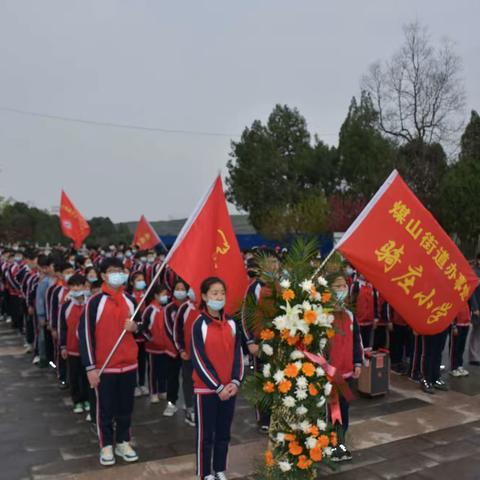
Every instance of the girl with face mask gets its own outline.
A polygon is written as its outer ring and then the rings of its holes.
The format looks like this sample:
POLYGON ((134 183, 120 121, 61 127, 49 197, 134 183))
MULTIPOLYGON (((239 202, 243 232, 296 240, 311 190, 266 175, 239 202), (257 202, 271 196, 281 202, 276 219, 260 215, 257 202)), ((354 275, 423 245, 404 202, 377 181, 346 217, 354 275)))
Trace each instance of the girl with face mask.
MULTIPOLYGON (((147 355, 145 348, 145 337, 141 335, 135 338, 138 345, 138 376, 137 385, 135 389, 135 397, 145 396, 149 394, 149 390, 146 385, 147 355)), ((138 305, 145 295, 146 286, 145 277, 140 270, 132 274, 129 281, 128 291, 134 298, 138 305)), ((141 316, 146 308, 146 302, 144 302, 139 312, 141 316)))
MULTIPOLYGON (((182 363, 179 353, 175 347, 175 356, 168 356, 167 361, 167 370, 168 374, 167 381, 167 405, 163 413, 164 416, 170 417, 174 415, 177 411, 176 403, 178 399, 179 383, 179 376, 182 363)), ((174 281, 173 296, 172 300, 165 308, 165 327, 169 342, 175 345, 174 338, 175 322, 175 318, 180 307, 188 299, 188 285, 182 280, 178 278, 174 281)))
MULTIPOLYGON (((337 333, 330 340, 328 346, 328 355, 329 363, 350 383, 351 379, 357 379, 360 375, 363 358, 363 352, 359 328, 355 317, 352 312, 348 309, 348 286, 346 276, 342 273, 338 272, 330 275, 328 279, 334 298, 335 303, 333 314, 334 318, 333 327, 337 333)), ((331 459, 336 462, 349 460, 353 457, 345 445, 345 438, 349 423, 349 403, 340 393, 340 405, 342 420, 342 424, 337 424, 337 433, 339 441, 339 445, 334 449, 331 459)))
POLYGON ((197 475, 206 480, 225 478, 231 426, 233 419, 237 395, 244 373, 240 331, 237 327, 235 321, 225 314, 226 289, 223 281, 215 277, 210 277, 203 281, 200 289, 201 297, 200 314, 193 324, 192 339, 192 357, 194 370, 193 374, 195 393, 197 440, 197 475))
POLYGON ((153 404, 158 404, 161 399, 166 399, 167 373, 166 365, 168 356, 176 356, 176 351, 173 344, 169 341, 165 331, 164 312, 164 308, 168 301, 168 291, 164 285, 155 285, 150 292, 152 299, 142 316, 142 323, 145 327, 144 337, 146 338, 145 348, 148 355, 149 371, 149 379, 150 401, 153 404))

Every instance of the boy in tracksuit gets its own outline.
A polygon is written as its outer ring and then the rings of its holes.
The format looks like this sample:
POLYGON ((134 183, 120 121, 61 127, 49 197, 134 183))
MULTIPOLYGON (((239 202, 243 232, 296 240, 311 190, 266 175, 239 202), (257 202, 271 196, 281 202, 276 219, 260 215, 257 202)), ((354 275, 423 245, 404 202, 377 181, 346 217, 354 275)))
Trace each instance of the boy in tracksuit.
POLYGON ((124 286, 128 279, 128 274, 124 273, 122 261, 116 258, 106 258, 101 265, 101 276, 104 282, 100 293, 90 297, 80 320, 79 329, 79 341, 82 364, 86 368, 88 380, 91 387, 96 389, 97 406, 96 411, 98 436, 100 444, 100 464, 105 465, 113 465, 115 461, 114 453, 128 462, 138 461, 138 456, 130 445, 130 431, 137 371, 137 356, 138 348, 133 334, 139 330, 138 324, 131 320, 135 309, 135 302, 124 290, 124 286), (127 333, 100 377, 99 372, 124 329, 127 333))
POLYGON ((442 354, 445 347, 447 337, 450 330, 450 326, 443 331, 433 335, 426 335, 422 336, 422 350, 421 369, 422 373, 421 388, 425 393, 433 394, 437 390, 448 391, 448 386, 441 376, 441 369, 440 371, 442 354))
POLYGON ((57 375, 60 388, 67 388, 67 364, 60 354, 59 341, 59 317, 61 308, 69 292, 69 288, 67 284, 68 280, 74 275, 74 268, 71 263, 67 262, 56 265, 56 271, 58 275, 58 282, 51 292, 49 304, 50 325, 52 336, 54 342, 55 360, 54 360, 57 367, 57 375))
POLYGON ((354 301, 356 317, 359 325, 363 346, 366 348, 374 348, 374 329, 379 320, 378 303, 378 293, 369 282, 367 282, 362 277, 352 284, 351 295, 354 301))
POLYGON ((78 327, 81 316, 84 310, 86 297, 86 281, 84 276, 79 274, 74 274, 67 282, 69 293, 61 308, 59 318, 59 341, 61 356, 67 363, 71 397, 74 405, 73 412, 79 414, 90 411, 88 382, 85 370, 81 364, 78 337, 78 327))
POLYGON ((179 308, 174 320, 174 342, 182 360, 182 386, 186 408, 185 413, 185 422, 190 426, 195 426, 194 404, 193 377, 192 379, 193 369, 193 365, 191 359, 191 336, 193 324, 199 315, 199 312, 194 302, 195 296, 191 288, 188 293, 189 300, 182 304, 179 308))
POLYGON ((454 320, 450 330, 450 358, 451 366, 450 375, 457 377, 468 376, 469 372, 463 368, 463 357, 471 321, 471 308, 470 304, 466 302, 465 304, 459 312, 454 320))

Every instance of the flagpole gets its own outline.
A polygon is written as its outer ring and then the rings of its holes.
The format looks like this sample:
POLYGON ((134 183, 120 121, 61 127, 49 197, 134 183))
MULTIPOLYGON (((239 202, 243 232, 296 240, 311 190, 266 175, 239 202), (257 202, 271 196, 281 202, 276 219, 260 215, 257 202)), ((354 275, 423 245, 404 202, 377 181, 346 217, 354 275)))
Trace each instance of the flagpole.
MULTIPOLYGON (((150 291, 153 287, 160 274, 163 270, 167 262, 168 258, 165 259, 158 270, 147 289, 144 296, 141 299, 132 315, 131 319, 135 318, 146 299, 150 291)), ((120 335, 117 340, 105 361, 101 368, 99 372, 99 377, 100 377, 111 360, 114 354, 123 340, 127 332, 128 331, 124 329, 120 335)))
POLYGON ((329 260, 336 251, 336 247, 334 247, 327 256, 322 262, 321 264, 316 270, 312 276, 311 279, 314 279, 321 270, 329 260))

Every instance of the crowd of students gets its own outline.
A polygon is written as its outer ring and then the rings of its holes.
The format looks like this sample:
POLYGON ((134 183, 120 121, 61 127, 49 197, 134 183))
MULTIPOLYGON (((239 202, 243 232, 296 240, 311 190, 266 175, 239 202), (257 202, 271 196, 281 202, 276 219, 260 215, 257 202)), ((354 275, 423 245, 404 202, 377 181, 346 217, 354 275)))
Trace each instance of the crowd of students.
MULTIPOLYGON (((213 277, 204 279, 199 292, 195 292, 167 266, 163 269, 164 253, 153 250, 143 251, 123 245, 99 249, 41 249, 0 247, 0 318, 25 337, 25 352, 32 355, 32 362, 40 368, 55 368, 59 389, 70 389, 74 414, 85 414, 99 438, 101 465, 113 465, 117 456, 130 463, 139 459, 131 443, 130 430, 135 397, 148 395, 152 405, 166 400, 163 416, 169 417, 177 415, 180 385, 183 393, 183 412, 186 425, 197 428, 197 475, 208 480, 225 480, 226 461, 237 394, 244 376, 244 360, 250 358, 257 372, 261 369, 258 332, 252 331, 243 314, 238 324, 223 312, 227 293, 223 279, 213 277), (113 355, 106 361, 118 338, 125 331, 125 337, 113 355)), ((344 332, 332 345, 330 362, 338 365, 345 379, 358 378, 364 361, 363 349, 384 347, 390 349, 392 373, 406 375, 428 393, 449 388, 440 374, 442 354, 448 338, 450 351, 450 374, 455 377, 468 376, 463 360, 470 324, 473 319, 469 351, 471 365, 480 366, 480 326, 479 309, 480 293, 478 289, 447 331, 429 337, 417 335, 363 276, 348 265, 344 271, 331 276, 330 282, 338 303, 334 315, 344 332)), ((251 281, 245 295, 259 302, 266 288, 251 252, 246 252, 245 261, 251 281)), ((339 433, 340 443, 331 456, 334 461, 350 460, 352 455, 345 446, 345 434, 348 427, 348 403, 341 398, 342 424, 339 433)), ((280 276, 282 251, 270 251, 268 258, 272 275, 280 276)), ((270 418, 269 412, 257 410, 257 420, 260 430, 268 433, 270 418)), ((475 267, 480 277, 480 255, 475 267)))

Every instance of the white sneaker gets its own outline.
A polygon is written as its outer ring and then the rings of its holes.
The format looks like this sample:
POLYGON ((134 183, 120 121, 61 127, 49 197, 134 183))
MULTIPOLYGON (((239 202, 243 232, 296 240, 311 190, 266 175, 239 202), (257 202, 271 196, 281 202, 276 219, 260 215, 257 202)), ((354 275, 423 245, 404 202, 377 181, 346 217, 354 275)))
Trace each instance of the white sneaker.
POLYGON ((40 364, 40 358, 37 354, 36 357, 35 355, 32 361, 32 364, 37 365, 39 362, 40 364))
POLYGON ((142 396, 146 396, 149 395, 149 388, 146 386, 141 386, 140 388, 139 386, 141 393, 142 396))
POLYGON ((169 402, 168 402, 166 407, 163 413, 163 416, 170 417, 174 416, 178 409, 177 408, 173 403, 169 402))
POLYGON ((12 323, 12 319, 11 317, 7 317, 6 322, 7 324, 11 324, 12 323))
POLYGON ((469 375, 469 371, 467 371, 463 366, 459 366, 457 370, 460 372, 461 376, 467 376, 469 375))
POLYGON ((215 479, 218 480, 228 480, 226 476, 225 472, 217 472, 215 475, 215 479))
POLYGON ((158 394, 152 394, 150 397, 150 403, 153 404, 158 404, 160 401, 158 394))
POLYGON ((121 457, 124 461, 129 462, 134 462, 138 460, 138 456, 137 454, 130 445, 129 442, 124 442, 117 444, 115 447, 115 455, 121 457))
POLYGON ((73 412, 74 413, 79 414, 84 413, 83 403, 77 403, 74 405, 73 412))
POLYGON ((110 445, 103 447, 100 451, 100 464, 104 466, 108 466, 116 464, 115 463, 115 458, 113 454, 113 449, 111 445, 110 445))
POLYGON ((159 399, 162 400, 166 400, 167 398, 167 393, 165 392, 161 393, 159 393, 158 396, 159 399))
POLYGON ((462 374, 459 369, 454 369, 449 372, 451 376, 455 377, 459 377, 463 375, 462 374))
POLYGON ((204 480, 215 480, 215 476, 213 475, 206 475, 208 476, 204 477, 204 480))
POLYGON ((134 396, 134 397, 138 397, 142 396, 142 392, 140 387, 135 387, 134 396))
POLYGON ((185 414, 185 423, 190 426, 193 427, 195 427, 196 423, 195 422, 195 414, 193 410, 194 409, 186 409, 185 414))
POLYGON ((91 419, 91 415, 92 414, 88 413, 85 420, 88 422, 91 422, 92 418, 91 419))

